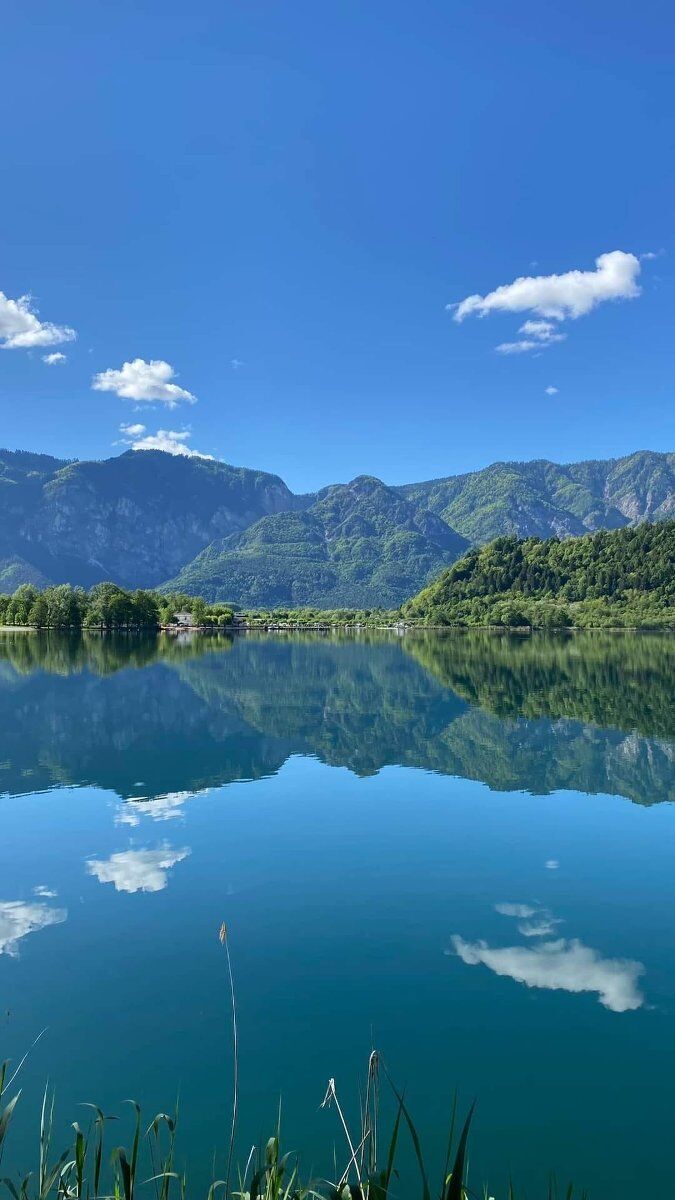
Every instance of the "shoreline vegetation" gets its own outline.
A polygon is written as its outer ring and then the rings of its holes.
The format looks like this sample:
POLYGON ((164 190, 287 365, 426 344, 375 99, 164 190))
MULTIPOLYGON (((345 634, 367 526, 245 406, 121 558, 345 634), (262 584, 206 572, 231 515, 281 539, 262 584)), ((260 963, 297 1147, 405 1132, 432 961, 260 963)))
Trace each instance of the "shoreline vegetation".
MULTIPOLYGON (((400 1200, 401 1195, 422 1200, 495 1200, 496 1191, 485 1182, 476 1187, 469 1184, 469 1141, 476 1105, 475 1098, 462 1120, 456 1091, 452 1101, 443 1161, 430 1165, 403 1093, 397 1088, 380 1053, 374 1048, 369 1054, 365 1081, 359 1088, 359 1123, 351 1123, 339 1095, 335 1079, 330 1077, 320 1108, 334 1113, 337 1137, 332 1152, 333 1177, 305 1177, 299 1150, 281 1151, 281 1100, 276 1130, 264 1143, 242 1142, 238 1127, 239 1087, 239 1048, 236 992, 227 925, 222 924, 218 936, 225 953, 231 1013, 232 1078, 225 1086, 230 1095, 231 1119, 227 1138, 210 1155, 206 1200, 400 1200), (235 1153, 242 1144, 250 1147, 243 1167, 235 1167, 235 1153)), ((0 1178, 0 1187, 13 1200, 130 1200, 154 1192, 155 1200, 187 1200, 190 1145, 184 1148, 177 1141, 179 1110, 158 1113, 144 1129, 141 1105, 134 1100, 125 1100, 131 1121, 128 1149, 116 1137, 112 1148, 107 1142, 108 1128, 119 1116, 106 1114, 97 1104, 85 1103, 92 1115, 84 1130, 77 1120, 70 1124, 69 1144, 59 1153, 54 1150, 55 1091, 46 1084, 40 1113, 37 1170, 0 1178)), ((3 1160, 21 1089, 15 1084, 28 1057, 44 1034, 43 1029, 13 1071, 8 1061, 0 1062, 0 1166, 3 1160)), ((576 1200, 573 1183, 559 1192, 554 1176, 547 1181, 548 1200, 576 1200)), ((499 1199, 518 1200, 509 1167, 509 1178, 499 1199)), ((203 1148, 190 1164, 194 1174, 204 1171, 203 1148)), ((578 1200, 587 1200, 587 1192, 581 1191, 578 1200)))
MULTIPOLYGON (((303 1177, 301 1153, 296 1148, 282 1153, 280 1123, 264 1145, 251 1145, 245 1165, 233 1168, 238 1093, 235 1072, 231 1129, 223 1178, 217 1178, 220 1156, 214 1151, 208 1173, 212 1181, 205 1190, 207 1200, 401 1200, 401 1174, 397 1165, 405 1154, 405 1178, 418 1178, 405 1193, 409 1200, 495 1200, 495 1191, 485 1183, 477 1189, 469 1184, 469 1139, 476 1103, 472 1103, 460 1128, 456 1093, 452 1103, 444 1163, 428 1164, 418 1132, 402 1094, 394 1084, 377 1050, 369 1055, 365 1087, 360 1093, 360 1125, 351 1129, 332 1077, 320 1107, 335 1112, 338 1140, 334 1147, 334 1178, 303 1177), (388 1131, 383 1130, 383 1110, 388 1114, 388 1131)), ((105 1113, 95 1104, 84 1104, 93 1114, 84 1128, 74 1120, 68 1144, 60 1152, 54 1148, 55 1094, 47 1084, 40 1109, 37 1169, 2 1178, 0 1185, 10 1200, 131 1200, 154 1193, 154 1200, 187 1200, 192 1175, 204 1169, 203 1159, 189 1161, 190 1147, 183 1147, 178 1140, 179 1109, 158 1113, 145 1128, 141 1106, 134 1100, 125 1101, 130 1117, 129 1144, 120 1145, 117 1129, 112 1147, 106 1135, 119 1115, 105 1113)), ((0 1063, 0 1164, 4 1156, 20 1092, 14 1085, 26 1056, 11 1074, 9 1062, 0 1063)), ((572 1184, 559 1191, 554 1177, 547 1179, 548 1200, 588 1200, 586 1191, 577 1192, 572 1184)), ((506 1200, 517 1200, 519 1193, 511 1178, 501 1196, 506 1200)))
POLYGON ((15 628, 115 630, 281 631, 378 628, 403 632, 417 628, 458 628, 571 630, 578 629, 675 630, 675 520, 563 539, 501 537, 486 545, 472 549, 397 610, 381 608, 342 608, 325 611, 317 607, 238 608, 234 603, 208 603, 202 597, 174 592, 125 589, 112 582, 98 583, 88 591, 66 583, 41 589, 25 583, 11 594, 0 594, 0 626, 15 628))

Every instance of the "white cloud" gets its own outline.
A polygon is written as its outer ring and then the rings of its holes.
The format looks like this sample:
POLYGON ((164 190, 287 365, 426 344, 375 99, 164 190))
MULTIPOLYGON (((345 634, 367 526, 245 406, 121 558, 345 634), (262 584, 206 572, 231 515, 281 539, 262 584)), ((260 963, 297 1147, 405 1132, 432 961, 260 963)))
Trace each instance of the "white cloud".
POLYGON ((539 320, 527 320, 519 329, 519 333, 525 334, 526 338, 513 342, 501 343, 496 348, 497 352, 505 354, 525 353, 540 349, 566 340, 567 334, 556 331, 556 327, 551 321, 539 320))
POLYGON ((158 450, 177 456, 194 457, 213 461, 214 456, 199 451, 186 444, 192 435, 189 430, 176 431, 159 429, 155 434, 146 434, 144 425, 131 425, 119 427, 123 435, 122 444, 129 446, 133 451, 158 450))
POLYGON ((74 329, 49 322, 42 322, 33 308, 30 295, 21 296, 13 300, 0 291, 0 347, 7 349, 45 347, 75 340, 77 335, 74 329))
POLYGON ((562 923, 561 919, 555 918, 549 913, 542 911, 536 918, 530 921, 523 922, 518 925, 518 931, 524 936, 528 938, 534 937, 539 938, 548 936, 555 932, 557 926, 562 923))
POLYGON ((236 371, 245 365, 243 361, 233 357, 230 361, 231 368, 236 371))
POLYGON ((107 860, 87 860, 87 870, 102 883, 113 883, 116 891, 134 893, 139 891, 156 892, 163 890, 167 885, 168 880, 167 873, 175 864, 184 860, 190 853, 189 848, 175 849, 165 843, 155 850, 130 850, 114 854, 107 860))
POLYGON ((485 316, 492 312, 532 312, 542 317, 560 321, 568 317, 575 319, 588 313, 601 303, 609 300, 632 299, 641 293, 636 281, 641 269, 638 256, 618 250, 596 257, 596 269, 592 271, 574 270, 558 275, 520 277, 511 283, 502 285, 486 295, 475 294, 467 297, 455 306, 454 321, 461 322, 469 315, 485 316))
POLYGON ((524 937, 545 937, 554 932, 557 926, 562 923, 561 919, 555 917, 546 909, 538 905, 534 906, 525 904, 503 903, 494 904, 495 911, 505 916, 519 919, 518 930, 524 937))
POLYGON ((550 385, 545 388, 545 393, 550 396, 554 396, 554 395, 558 394, 559 389, 552 385, 550 385))
POLYGON ((33 894, 38 897, 52 899, 56 898, 57 892, 43 885, 38 885, 33 890, 33 894))
POLYGON ((526 353, 535 350, 542 350, 541 342, 523 339, 515 342, 507 342, 498 344, 495 348, 498 353, 507 354, 515 354, 526 353))
POLYGON ((141 402, 162 402, 170 409, 175 409, 180 402, 195 403, 197 399, 192 393, 172 382, 176 375, 174 368, 168 363, 162 360, 153 360, 149 362, 139 357, 130 362, 125 362, 120 369, 108 369, 95 375, 92 381, 93 390, 112 392, 123 398, 141 402))
POLYGON ((541 320, 536 321, 528 320, 520 327, 519 332, 536 339, 540 343, 550 344, 565 340, 567 335, 556 331, 556 327, 552 322, 541 320))
POLYGON ((637 985, 637 980, 644 972, 644 965, 638 961, 604 958, 595 950, 574 939, 568 941, 564 939, 541 943, 535 947, 516 946, 500 948, 490 947, 485 941, 469 942, 454 934, 452 941, 454 952, 468 965, 485 965, 497 975, 509 977, 529 987, 566 991, 571 993, 596 992, 602 1005, 614 1012, 623 1012, 638 1009, 645 1000, 637 985))
POLYGON ((64 922, 67 918, 67 910, 51 908, 46 905, 19 901, 0 902, 0 954, 5 953, 11 956, 18 956, 18 942, 29 934, 50 926, 64 922))
POLYGON ((67 360, 67 356, 61 352, 53 352, 42 356, 42 360, 48 365, 64 364, 67 360))
POLYGON ((140 824, 141 817, 148 817, 159 822, 183 816, 183 805, 186 800, 200 793, 182 792, 169 793, 155 797, 141 797, 125 801, 123 806, 116 819, 116 824, 135 826, 140 824))
POLYGON ((529 905, 509 903, 498 903, 494 905, 495 911, 502 915, 523 919, 530 918, 536 914, 537 908, 529 905))
POLYGON ((545 868, 549 870, 555 870, 559 868, 559 861, 556 859, 550 859, 545 862, 545 868))

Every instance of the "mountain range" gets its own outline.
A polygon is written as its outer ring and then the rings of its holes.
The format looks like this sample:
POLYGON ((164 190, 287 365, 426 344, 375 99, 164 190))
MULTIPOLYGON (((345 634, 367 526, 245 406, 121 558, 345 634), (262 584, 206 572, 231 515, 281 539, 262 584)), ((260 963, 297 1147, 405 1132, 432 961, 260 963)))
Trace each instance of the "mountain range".
POLYGON ((41 586, 64 581, 87 587, 107 578, 127 587, 159 587, 250 606, 394 607, 406 600, 468 549, 503 534, 569 537, 602 528, 613 529, 675 515, 675 454, 640 451, 623 458, 561 465, 542 460, 523 463, 496 463, 480 471, 392 488, 368 475, 306 495, 294 495, 279 476, 197 457, 175 456, 157 451, 130 451, 103 461, 68 461, 24 451, 0 451, 0 590, 7 592, 28 581, 41 586))

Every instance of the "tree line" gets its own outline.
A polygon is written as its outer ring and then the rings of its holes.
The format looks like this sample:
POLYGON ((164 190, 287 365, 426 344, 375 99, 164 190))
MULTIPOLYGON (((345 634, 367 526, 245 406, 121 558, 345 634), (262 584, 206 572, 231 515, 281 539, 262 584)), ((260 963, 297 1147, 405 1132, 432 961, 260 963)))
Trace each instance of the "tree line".
POLYGON ((426 624, 558 627, 625 627, 650 628, 675 626, 675 520, 564 539, 501 537, 484 546, 471 550, 402 608, 406 618, 426 624))
MULTIPOLYGON (((400 610, 344 608, 328 610, 306 607, 249 610, 245 617, 249 626, 284 628, 394 624, 402 620, 405 624, 550 628, 587 627, 675 628, 675 520, 565 539, 502 537, 468 552, 400 610)), ((83 628, 117 630, 156 629, 176 622, 176 613, 189 612, 191 625, 208 628, 227 627, 233 624, 234 604, 207 601, 181 592, 163 593, 147 590, 128 591, 109 581, 86 590, 65 584, 39 589, 31 584, 24 584, 11 595, 0 595, 0 624, 41 628, 83 628)))
POLYGON ((185 611, 191 613, 191 623, 198 626, 226 627, 232 624, 233 608, 223 604, 207 604, 204 600, 179 593, 164 594, 144 589, 126 590, 111 582, 103 582, 88 590, 63 584, 40 589, 31 584, 23 584, 12 594, 0 594, 0 625, 33 627, 38 628, 128 630, 153 629, 175 622, 176 614, 185 611))

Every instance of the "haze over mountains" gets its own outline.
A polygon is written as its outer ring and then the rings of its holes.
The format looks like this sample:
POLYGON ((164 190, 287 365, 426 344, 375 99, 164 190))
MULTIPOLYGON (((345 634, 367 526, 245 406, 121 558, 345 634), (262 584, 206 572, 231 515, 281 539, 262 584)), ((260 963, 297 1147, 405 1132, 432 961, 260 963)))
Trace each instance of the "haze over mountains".
POLYGON ((470 544, 481 544, 501 534, 564 536, 664 519, 675 514, 675 454, 640 451, 620 459, 559 465, 550 462, 498 463, 468 474, 391 488, 369 475, 304 496, 294 495, 279 476, 195 457, 174 456, 157 451, 133 451, 99 462, 70 462, 22 451, 0 451, 0 590, 11 591, 24 582, 47 583, 67 582, 88 587, 106 578, 132 588, 162 586, 246 605, 398 606, 459 557, 470 544))

